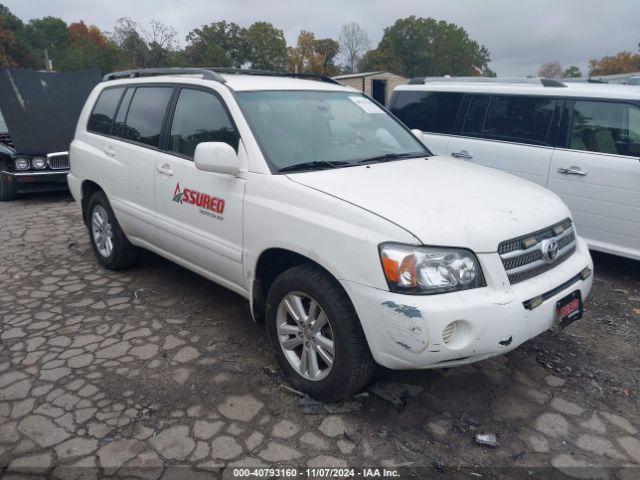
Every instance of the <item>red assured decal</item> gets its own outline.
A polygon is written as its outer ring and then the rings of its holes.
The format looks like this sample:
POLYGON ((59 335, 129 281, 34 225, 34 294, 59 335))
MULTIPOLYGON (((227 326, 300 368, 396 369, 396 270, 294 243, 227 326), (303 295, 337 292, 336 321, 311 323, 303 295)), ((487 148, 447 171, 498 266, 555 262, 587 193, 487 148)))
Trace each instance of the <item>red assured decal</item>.
POLYGON ((188 188, 180 189, 180 185, 178 182, 174 192, 173 201, 182 204, 190 204, 221 215, 224 211, 225 203, 224 199, 199 192, 188 188))

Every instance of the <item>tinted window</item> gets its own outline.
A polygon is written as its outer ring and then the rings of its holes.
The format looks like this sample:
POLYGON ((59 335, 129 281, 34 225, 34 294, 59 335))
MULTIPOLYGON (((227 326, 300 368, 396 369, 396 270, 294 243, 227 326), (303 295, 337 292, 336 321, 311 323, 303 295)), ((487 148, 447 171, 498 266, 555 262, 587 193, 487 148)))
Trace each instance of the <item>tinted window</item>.
POLYGON ((116 109, 124 88, 108 88, 101 92, 90 116, 87 128, 90 131, 105 134, 109 134, 116 109))
POLYGON ((580 150, 632 156, 640 156, 640 109, 633 105, 621 103, 594 101, 576 101, 574 106, 572 130, 570 138, 570 148, 580 150))
POLYGON ((455 93, 412 91, 399 91, 394 104, 393 113, 411 129, 415 128, 427 132, 448 134, 452 132, 458 109, 463 97, 463 93, 455 93))
POLYGON ((165 111, 173 90, 171 87, 138 87, 135 92, 132 99, 126 119, 124 133, 124 138, 149 145, 157 147, 159 143, 165 111))
POLYGON ((131 99, 136 88, 128 88, 121 101, 116 115, 115 120, 112 131, 112 135, 116 136, 121 137, 123 136, 124 124, 128 110, 131 99))
POLYGON ((177 102, 172 122, 169 143, 169 150, 192 157, 198 144, 202 142, 226 142, 237 150, 238 136, 228 115, 220 100, 214 94, 198 90, 182 89, 177 102))
POLYGON ((492 97, 490 102, 481 136, 511 141, 538 144, 546 144, 551 122, 556 104, 554 99, 539 97, 528 97, 507 96, 503 97, 492 97))
POLYGON ((489 103, 489 96, 473 96, 468 107, 462 130, 462 134, 473 135, 481 135, 483 125, 485 118, 487 107, 489 103))

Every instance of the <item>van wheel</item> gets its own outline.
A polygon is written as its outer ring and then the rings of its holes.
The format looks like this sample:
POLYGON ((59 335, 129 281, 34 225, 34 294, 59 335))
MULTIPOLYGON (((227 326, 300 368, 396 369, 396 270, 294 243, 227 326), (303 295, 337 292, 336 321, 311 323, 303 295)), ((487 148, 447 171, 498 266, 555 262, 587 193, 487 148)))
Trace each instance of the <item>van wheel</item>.
POLYGON ((15 187, 9 180, 6 176, 0 175, 0 201, 10 201, 15 200, 17 196, 15 187))
POLYGON ((324 401, 337 401, 355 393, 366 385, 374 373, 375 365, 355 310, 346 293, 334 278, 317 266, 307 264, 293 267, 280 274, 274 281, 267 296, 266 309, 266 324, 267 336, 279 364, 295 387, 316 399, 324 401))
POLYGON ((135 259, 136 249, 128 240, 119 225, 111 208, 106 196, 102 191, 97 191, 91 197, 88 204, 89 231, 90 241, 95 255, 99 263, 104 267, 111 270, 117 270, 125 268, 131 265, 135 259))

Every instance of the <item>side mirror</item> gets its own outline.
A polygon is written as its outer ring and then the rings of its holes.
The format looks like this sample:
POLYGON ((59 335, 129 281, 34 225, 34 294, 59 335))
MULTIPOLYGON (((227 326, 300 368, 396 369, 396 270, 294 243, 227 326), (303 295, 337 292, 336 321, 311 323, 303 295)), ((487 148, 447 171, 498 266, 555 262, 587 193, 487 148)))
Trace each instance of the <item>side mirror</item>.
POLYGON ((418 129, 411 129, 411 133, 417 138, 422 141, 422 131, 418 129))
POLYGON ((222 174, 233 175, 237 174, 239 170, 239 161, 237 153, 229 144, 222 142, 204 142, 197 144, 194 155, 194 161, 197 169, 210 172, 222 174))

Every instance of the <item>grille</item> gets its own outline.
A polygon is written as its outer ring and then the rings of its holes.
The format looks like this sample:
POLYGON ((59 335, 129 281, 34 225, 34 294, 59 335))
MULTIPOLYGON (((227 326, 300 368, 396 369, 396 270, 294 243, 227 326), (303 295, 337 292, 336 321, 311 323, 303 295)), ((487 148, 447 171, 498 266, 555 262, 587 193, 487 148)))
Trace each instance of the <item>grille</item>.
POLYGON ((68 169, 70 168, 70 164, 68 152, 64 152, 60 153, 50 154, 47 156, 49 167, 53 170, 57 170, 68 169))
POLYGON ((0 134, 0 143, 1 143, 13 149, 15 149, 15 147, 11 137, 9 134, 1 133, 0 134))
POLYGON ((570 219, 566 219, 562 222, 533 233, 503 242, 498 246, 498 252, 511 284, 515 284, 530 279, 554 268, 569 258, 576 251, 576 241, 575 232, 570 219), (558 254, 554 261, 546 261, 542 247, 544 240, 555 240, 558 245, 558 254))

